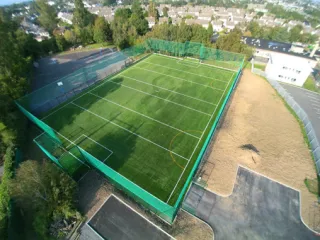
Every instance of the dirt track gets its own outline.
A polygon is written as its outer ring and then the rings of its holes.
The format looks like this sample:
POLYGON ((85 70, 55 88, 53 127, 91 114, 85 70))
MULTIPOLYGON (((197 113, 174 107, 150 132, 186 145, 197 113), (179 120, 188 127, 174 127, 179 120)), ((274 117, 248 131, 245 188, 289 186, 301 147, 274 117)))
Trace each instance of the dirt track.
POLYGON ((213 191, 221 195, 231 195, 233 187, 236 177, 238 165, 243 165, 264 175, 298 190, 301 192, 301 213, 303 221, 310 227, 320 232, 320 209, 316 195, 309 192, 304 183, 304 178, 316 179, 316 173, 315 167, 297 121, 289 111, 275 91, 267 81, 253 74, 249 70, 245 70, 243 75, 235 92, 230 105, 223 122, 216 134, 216 138, 212 146, 212 150, 207 161, 210 163, 203 167, 210 174, 208 180, 208 188, 213 191), (247 144, 252 144, 258 152, 240 147, 247 144))

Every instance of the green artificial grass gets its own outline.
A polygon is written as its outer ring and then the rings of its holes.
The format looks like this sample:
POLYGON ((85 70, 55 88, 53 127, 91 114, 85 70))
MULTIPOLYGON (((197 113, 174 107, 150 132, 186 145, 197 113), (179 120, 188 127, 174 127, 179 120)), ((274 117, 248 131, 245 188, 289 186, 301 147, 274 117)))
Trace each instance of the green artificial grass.
POLYGON ((84 160, 82 154, 73 146, 77 145, 96 158, 123 176, 161 200, 170 204, 174 205, 191 171, 207 137, 235 80, 236 72, 221 69, 196 63, 189 59, 187 61, 160 55, 151 55, 140 62, 80 94, 67 103, 52 110, 43 121, 58 132, 65 148, 70 149, 73 157, 66 157, 63 162, 64 166, 68 166, 71 172, 82 172, 79 162, 74 159, 84 160))

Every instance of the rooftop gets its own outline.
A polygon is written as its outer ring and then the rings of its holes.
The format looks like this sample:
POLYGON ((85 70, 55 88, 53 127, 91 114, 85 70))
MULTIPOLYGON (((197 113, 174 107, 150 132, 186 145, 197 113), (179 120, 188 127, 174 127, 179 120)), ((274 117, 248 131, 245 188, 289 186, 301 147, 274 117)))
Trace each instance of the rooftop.
POLYGON ((305 53, 301 54, 291 52, 290 50, 292 45, 291 43, 287 43, 274 41, 262 39, 255 38, 249 37, 242 37, 242 41, 246 44, 253 47, 266 50, 271 51, 277 52, 284 53, 295 56, 316 60, 314 57, 311 57, 310 58, 309 53, 305 53))

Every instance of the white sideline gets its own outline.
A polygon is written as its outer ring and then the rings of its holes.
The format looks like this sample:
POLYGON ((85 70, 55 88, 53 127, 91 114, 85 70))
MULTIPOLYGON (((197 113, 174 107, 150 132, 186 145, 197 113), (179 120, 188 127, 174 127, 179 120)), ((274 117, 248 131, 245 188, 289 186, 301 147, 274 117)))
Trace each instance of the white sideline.
POLYGON ((167 151, 188 161, 188 159, 166 148, 146 138, 141 136, 141 135, 135 133, 130 130, 127 129, 105 118, 96 114, 91 111, 80 106, 73 102, 71 103, 78 107, 85 111, 86 111, 96 116, 97 117, 102 119, 128 132, 129 132, 134 135, 145 140, 146 141, 155 145, 167 151))
POLYGON ((193 137, 198 139, 200 138, 192 134, 186 132, 180 129, 179 129, 167 124, 153 118, 145 115, 146 114, 143 114, 131 109, 117 103, 102 97, 91 92, 88 92, 91 94, 101 99, 102 100, 106 101, 123 108, 129 111, 131 111, 147 118, 154 121, 159 123, 163 125, 176 130, 185 134, 193 137))
POLYGON ((188 80, 173 76, 162 73, 160 73, 156 71, 152 70, 139 67, 135 66, 132 68, 136 68, 151 72, 152 72, 162 75, 177 79, 188 82, 202 86, 207 87, 205 88, 210 88, 216 90, 223 91, 222 89, 218 88, 210 87, 212 86, 203 84, 188 80))
MULTIPOLYGON (((109 152, 111 153, 101 162, 105 162, 105 160, 107 160, 113 153, 113 151, 109 149, 93 139, 88 136, 84 134, 81 134, 81 135, 73 141, 75 142, 79 139, 84 136, 84 137, 89 139, 94 142, 98 145, 105 149, 109 152)), ((73 144, 69 144, 67 147, 67 148, 72 145, 73 144)))
POLYGON ((55 113, 60 110, 66 106, 70 104, 71 103, 68 103, 59 108, 47 115, 40 119, 41 120, 43 120, 55 113))
MULTIPOLYGON (((228 71, 237 72, 237 70, 234 70, 218 66, 204 63, 202 63, 201 62, 199 63, 205 67, 208 67, 212 69, 214 68, 218 68, 218 70, 224 70, 228 71)), ((173 57, 162 54, 153 53, 156 55, 160 55, 164 57, 166 57, 173 58, 173 57)), ((199 60, 199 59, 191 57, 187 57, 189 56, 185 57, 188 59, 192 59, 199 60)), ((218 62, 224 62, 219 60, 218 60, 214 60, 218 62)))
POLYGON ((177 62, 176 60, 177 64, 179 64, 190 67, 191 66, 195 68, 199 68, 200 64, 198 61, 198 63, 194 63, 190 61, 189 62, 185 60, 177 60, 177 62), (187 62, 184 62, 185 61, 187 62))
POLYGON ((196 109, 180 104, 167 99, 162 98, 152 94, 144 92, 140 90, 130 87, 126 85, 122 84, 112 81, 109 81, 115 84, 117 84, 124 87, 131 89, 135 91, 143 93, 143 94, 152 96, 156 98, 161 99, 168 102, 178 105, 182 107, 184 107, 197 112, 210 116, 210 114, 206 113, 196 109))
POLYGON ((133 80, 144 84, 156 87, 160 89, 162 89, 177 94, 193 99, 206 103, 212 105, 216 105, 216 104, 208 102, 209 101, 202 100, 195 97, 194 97, 181 93, 171 90, 170 90, 166 88, 160 87, 156 85, 149 83, 138 80, 135 78, 126 76, 122 74, 119 74, 119 75, 133 80))
POLYGON ((211 116, 205 128, 202 133, 200 138, 191 155, 187 163, 178 180, 167 201, 167 203, 168 203, 179 182, 188 165, 196 150, 196 149, 198 146, 204 134, 210 123, 213 116, 217 109, 217 108, 221 101, 226 90, 227 89, 234 74, 233 74, 230 80, 229 81, 227 86, 218 103, 216 107, 215 108, 215 109, 211 115, 211 116))
MULTIPOLYGON (((68 151, 68 154, 69 152, 71 156, 72 154, 72 156, 83 164, 90 168, 86 163, 82 161, 73 154, 72 153, 68 151)), ((52 128, 55 132, 61 136, 66 140, 74 144, 75 145, 77 145, 73 143, 75 142, 73 142, 57 131, 52 128)))
POLYGON ((226 83, 226 81, 215 79, 208 77, 204 75, 197 74, 190 72, 182 70, 181 70, 174 68, 169 67, 158 64, 153 63, 146 61, 142 62, 145 63, 154 65, 170 69, 177 71, 178 71, 194 75, 204 78, 205 78, 218 81, 226 83))

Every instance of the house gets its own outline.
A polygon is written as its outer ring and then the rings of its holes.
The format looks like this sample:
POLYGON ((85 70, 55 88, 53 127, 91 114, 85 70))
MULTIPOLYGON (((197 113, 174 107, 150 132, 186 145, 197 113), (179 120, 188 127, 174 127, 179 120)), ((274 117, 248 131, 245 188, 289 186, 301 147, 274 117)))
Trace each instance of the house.
POLYGON ((225 28, 229 31, 233 30, 234 29, 236 24, 234 22, 230 21, 229 21, 224 24, 224 28, 225 28))
POLYGON ((69 24, 73 24, 72 23, 73 14, 63 12, 59 12, 58 15, 58 19, 62 19, 60 20, 69 24))
POLYGON ((213 15, 211 12, 206 12, 204 13, 200 13, 198 17, 198 19, 202 20, 211 21, 211 19, 213 15))
POLYGON ((266 4, 248 4, 248 10, 254 10, 256 12, 261 12, 266 13, 269 11, 265 8, 266 6, 266 4))
POLYGON ((158 24, 159 23, 160 24, 164 23, 168 23, 168 17, 160 17, 159 20, 158 24))
POLYGON ((307 59, 302 58, 290 55, 282 54, 281 55, 272 53, 270 56, 265 72, 267 77, 268 78, 283 82, 292 84, 298 86, 302 86, 308 77, 313 71, 307 59))
POLYGON ((258 57, 261 59, 265 59, 266 62, 268 62, 270 58, 271 54, 285 55, 294 56, 298 58, 304 59, 308 62, 312 69, 313 68, 317 65, 317 60, 315 57, 311 56, 310 57, 310 53, 297 53, 292 51, 292 44, 288 43, 274 41, 249 37, 242 37, 242 42, 249 46, 255 48, 254 54, 253 52, 254 57, 258 57))
POLYGON ((171 18, 172 24, 175 25, 179 25, 182 21, 182 19, 180 18, 171 18))
POLYGON ((244 17, 232 17, 233 22, 236 24, 241 23, 245 21, 244 17))
POLYGON ((209 21, 205 20, 193 19, 186 19, 185 23, 188 25, 197 24, 198 24, 207 29, 209 25, 209 21))
POLYGON ((148 26, 150 30, 155 24, 155 18, 153 17, 147 17, 146 19, 148 22, 148 26))
POLYGON ((213 21, 211 22, 213 29, 213 31, 219 32, 223 30, 223 22, 218 20, 219 21, 213 21))

